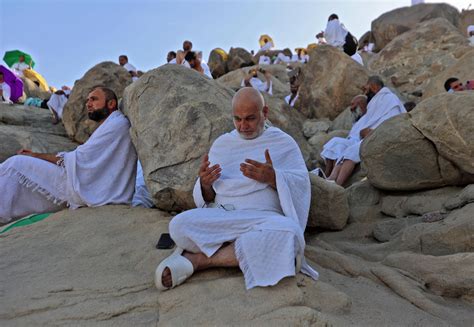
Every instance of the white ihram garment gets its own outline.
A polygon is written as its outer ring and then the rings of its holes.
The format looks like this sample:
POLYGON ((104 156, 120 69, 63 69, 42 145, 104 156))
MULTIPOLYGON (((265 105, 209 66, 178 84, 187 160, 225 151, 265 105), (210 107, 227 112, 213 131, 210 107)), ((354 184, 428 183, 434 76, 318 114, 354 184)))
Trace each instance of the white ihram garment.
MULTIPOLYGON (((210 165, 219 164, 222 169, 221 177, 212 185, 216 193, 215 203, 219 206, 215 208, 204 208, 206 204, 202 196, 199 178, 196 183, 193 194, 197 208, 182 213, 173 218, 170 224, 170 234, 178 246, 192 252, 201 252, 210 257, 226 242, 235 242, 235 253, 244 276, 247 290, 256 286, 268 286, 277 284, 282 278, 295 275, 295 258, 299 255, 303 256, 305 244, 303 232, 306 226, 310 201, 310 184, 307 170, 301 153, 295 141, 288 135, 276 128, 270 127, 260 136, 252 140, 246 140, 240 137, 235 130, 218 138, 211 147, 209 154, 210 165), (243 176, 240 170, 240 165, 246 158, 265 162, 264 150, 269 149, 276 175, 277 191, 267 185, 243 176)), ((318 274, 303 260, 302 271, 317 280, 318 274)))
POLYGON ((53 93, 47 103, 48 108, 55 111, 59 119, 62 119, 63 110, 66 103, 67 103, 68 99, 66 95, 53 93))
POLYGON ((342 23, 340 23, 338 19, 334 19, 330 21, 328 21, 324 34, 327 44, 337 47, 342 49, 346 41, 346 38, 348 31, 342 23))
MULTIPOLYGON (((11 89, 9 85, 5 82, 1 82, 3 83, 0 83, 0 88, 2 91, 2 96, 4 100, 4 102, 8 103, 12 103, 11 98, 11 89)), ((0 99, 1 101, 1 96, 0 99)))
POLYGON ((390 91, 387 87, 383 87, 371 100, 368 105, 366 114, 361 117, 354 125, 347 139, 337 137, 332 139, 326 144, 324 146, 321 155, 323 158, 335 160, 339 163, 344 160, 350 160, 356 163, 360 163, 360 154, 359 156, 360 145, 363 141, 360 137, 360 131, 366 128, 375 129, 386 120, 401 113, 406 113, 403 103, 398 98, 395 94, 390 91))
POLYGON ((292 101, 291 99, 291 104, 290 101, 292 94, 290 93, 289 95, 284 98, 286 99, 284 99, 286 103, 290 105, 292 107, 294 107, 294 105, 299 96, 299 93, 297 93, 295 97, 294 97, 292 101))
POLYGON ((259 65, 265 64, 270 65, 271 63, 271 61, 270 57, 263 55, 259 57, 259 65))
POLYGON ((24 62, 16 62, 11 68, 12 71, 18 76, 23 77, 24 75, 24 70, 29 69, 29 65, 24 62))
MULTIPOLYGON (((250 85, 255 89, 261 92, 266 92, 271 95, 273 95, 272 90, 272 82, 270 79, 270 86, 268 87, 268 83, 266 82, 262 82, 259 78, 253 77, 249 80, 250 85), (268 92, 267 91, 268 88, 268 92)), ((245 87, 245 79, 242 79, 241 86, 241 87, 245 87)))
POLYGON ((129 122, 121 112, 115 110, 91 136, 87 142, 77 147, 74 151, 58 153, 62 160, 62 166, 57 166, 44 160, 27 156, 13 156, 0 165, 0 185, 1 193, 0 221, 4 222, 30 214, 59 210, 65 203, 72 209, 84 206, 89 206, 93 207, 108 204, 130 203, 134 192, 137 156, 129 135, 129 122))

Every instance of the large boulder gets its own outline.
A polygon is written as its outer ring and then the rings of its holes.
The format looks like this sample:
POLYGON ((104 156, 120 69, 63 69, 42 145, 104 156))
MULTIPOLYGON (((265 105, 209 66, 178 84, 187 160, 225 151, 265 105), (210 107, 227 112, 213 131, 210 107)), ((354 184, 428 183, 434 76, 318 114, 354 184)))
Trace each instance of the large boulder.
POLYGON ((229 52, 227 67, 228 65, 228 70, 231 71, 244 67, 248 66, 252 66, 254 63, 252 57, 252 55, 246 50, 242 48, 236 47, 238 48, 231 48, 229 52))
POLYGON ((459 24, 459 13, 457 9, 447 4, 441 3, 439 4, 422 4, 414 6, 398 8, 383 14, 372 22, 371 27, 372 34, 375 40, 376 51, 382 50, 389 42, 399 35, 404 33, 414 28, 416 24, 429 20, 440 17, 447 19, 451 24, 457 27, 459 24))
POLYGON ((302 68, 301 85, 299 91, 299 97, 294 106, 309 118, 324 118, 335 119, 350 103, 354 96, 361 93, 361 87, 365 85, 369 75, 367 70, 343 52, 336 48, 328 45, 321 45, 310 51, 310 61, 302 68))
POLYGON ((213 141, 222 134, 232 129, 231 106, 233 91, 202 75, 195 71, 179 65, 166 65, 148 72, 127 88, 124 97, 124 111, 129 118, 132 126, 131 135, 143 168, 146 183, 157 207, 167 210, 183 210, 193 207, 192 190, 201 159, 208 151, 213 141))
POLYGON ((121 66, 112 62, 103 62, 93 67, 80 79, 76 81, 73 88, 68 101, 65 106, 62 120, 68 134, 72 138, 77 142, 84 143, 98 126, 98 124, 88 118, 87 109, 85 105, 88 94, 94 86, 104 86, 113 90, 120 99, 122 97, 125 87, 132 83, 131 75, 121 66))
MULTIPOLYGON (((230 72, 221 77, 216 80, 223 85, 228 87, 236 91, 241 88, 242 79, 244 79, 248 74, 249 70, 256 68, 258 66, 249 66, 251 67, 240 68, 230 72)), ((272 92, 274 96, 282 99, 290 93, 290 86, 283 81, 283 82, 275 76, 271 76, 272 86, 272 92)), ((262 81, 266 81, 264 74, 259 71, 257 72, 258 78, 262 81)))
POLYGON ((228 55, 224 50, 220 48, 217 48, 212 50, 209 56, 209 59, 207 63, 209 67, 213 77, 216 79, 223 75, 225 75, 228 71, 227 60, 228 62, 228 55))
POLYGON ((0 144, 0 163, 17 153, 21 148, 30 149, 35 152, 46 153, 56 153, 62 151, 71 151, 78 145, 70 141, 63 126, 59 124, 53 125, 51 121, 51 115, 49 111, 33 107, 13 106, 0 103, 0 140, 3 140, 0 144))
POLYGON ((473 164, 474 115, 473 114, 474 94, 467 92, 463 94, 446 94, 433 97, 420 103, 412 113, 400 115, 389 119, 380 126, 362 143, 361 150, 362 163, 366 167, 370 182, 375 186, 382 189, 400 191, 439 187, 447 185, 464 185, 474 181, 473 164))
POLYGON ((342 230, 347 223, 349 216, 349 207, 347 195, 344 188, 334 183, 310 173, 311 189, 311 206, 307 225, 310 227, 318 227, 323 229, 336 230, 342 230))
POLYGON ((419 102, 419 93, 423 93, 426 89, 430 79, 454 64, 467 52, 472 50, 465 36, 461 34, 457 28, 444 18, 437 18, 418 24, 411 30, 395 38, 373 57, 369 64, 369 69, 383 77, 385 81, 394 85, 404 98, 412 101, 419 102))
POLYGON ((21 78, 23 82, 23 90, 26 96, 26 98, 39 98, 43 100, 47 100, 51 97, 51 93, 48 92, 42 89, 30 79, 25 77, 21 77, 21 78))
POLYGON ((443 70, 442 72, 431 78, 424 91, 423 92, 423 99, 426 99, 434 95, 439 94, 445 93, 444 83, 448 78, 455 77, 459 78, 464 85, 468 80, 473 80, 474 62, 473 58, 474 56, 474 49, 461 56, 457 62, 443 70))
POLYGON ((469 10, 464 10, 464 8, 461 12, 460 17, 459 29, 463 35, 469 36, 467 34, 467 27, 470 25, 474 25, 474 11, 473 9, 469 10))

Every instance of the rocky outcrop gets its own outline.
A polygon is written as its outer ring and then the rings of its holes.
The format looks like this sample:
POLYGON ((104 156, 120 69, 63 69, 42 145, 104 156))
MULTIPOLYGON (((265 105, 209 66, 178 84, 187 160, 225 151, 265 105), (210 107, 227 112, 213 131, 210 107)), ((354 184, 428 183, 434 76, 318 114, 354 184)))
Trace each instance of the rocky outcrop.
POLYGON ((104 86, 113 90, 120 99, 122 97, 125 87, 132 83, 131 75, 121 66, 112 62, 103 62, 93 67, 80 79, 76 81, 73 88, 68 101, 64 108, 63 116, 62 120, 68 134, 72 138, 77 142, 84 143, 98 126, 98 124, 88 118, 87 109, 85 105, 87 97, 92 88, 96 86, 104 86))
POLYGON ((310 51, 310 61, 302 68, 301 85, 299 91, 299 97, 294 106, 308 118, 324 118, 335 119, 350 103, 354 96, 361 93, 361 87, 366 84, 368 76, 368 71, 343 52, 334 47, 327 45, 322 45, 310 51))
POLYGON ((440 17, 444 18, 456 27, 459 25, 459 13, 457 9, 447 4, 443 4, 422 4, 414 6, 398 8, 394 10, 385 13, 373 21, 371 27, 372 34, 375 40, 376 49, 377 51, 381 50, 396 37, 414 28, 416 24, 440 17))
POLYGON ((467 27, 470 25, 474 25, 474 9, 468 10, 463 9, 461 12, 460 17, 459 29, 462 34, 468 36, 467 33, 467 27))
POLYGON ((26 96, 26 98, 39 98, 43 100, 47 100, 51 97, 51 93, 48 92, 43 90, 30 79, 25 77, 20 77, 23 82, 23 90, 26 96))
POLYGON ((437 18, 418 24, 411 30, 395 38, 373 57, 369 64, 369 69, 383 77, 385 81, 397 88, 403 97, 411 101, 419 102, 420 94, 424 93, 431 78, 447 69, 454 64, 466 53, 472 50, 465 36, 461 34, 457 28, 444 18, 437 18))
POLYGON ((252 57, 252 55, 246 50, 242 48, 236 47, 238 48, 231 48, 229 52, 227 66, 228 66, 228 70, 231 71, 244 67, 248 66, 252 66, 254 63, 252 57))
POLYGON ((212 74, 213 78, 217 79, 221 76, 225 75, 228 71, 227 60, 228 62, 228 55, 223 49, 217 48, 212 50, 209 56, 208 65, 212 74))
POLYGON ((467 184, 474 180, 473 160, 474 150, 473 146, 474 132, 472 128, 474 120, 473 112, 474 94, 467 92, 461 94, 449 94, 436 96, 422 102, 409 114, 400 115, 389 120, 380 126, 362 143, 361 150, 362 163, 367 167, 369 181, 375 186, 387 190, 414 190, 452 185, 460 185, 467 184))
POLYGON ((59 124, 53 126, 52 121, 51 113, 47 110, 34 107, 26 107, 15 105, 13 106, 4 104, 0 104, 0 141, 0 163, 14 155, 22 148, 29 149, 35 152, 46 153, 56 153, 62 151, 67 151, 72 150, 78 145, 69 140, 63 126, 59 124))
POLYGON ((311 194, 312 198, 308 222, 308 227, 318 227, 323 229, 336 230, 341 230, 346 226, 349 215, 349 206, 347 196, 343 187, 340 186, 333 182, 330 182, 313 174, 309 174, 311 182, 311 194))

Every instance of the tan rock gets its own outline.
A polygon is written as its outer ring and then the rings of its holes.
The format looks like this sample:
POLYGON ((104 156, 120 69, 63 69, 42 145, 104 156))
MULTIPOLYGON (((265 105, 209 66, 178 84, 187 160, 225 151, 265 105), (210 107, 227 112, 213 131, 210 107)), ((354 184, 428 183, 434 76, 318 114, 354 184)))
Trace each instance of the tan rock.
POLYGON ((121 66, 112 62, 103 62, 91 68, 81 79, 76 81, 68 101, 65 106, 62 120, 68 134, 71 138, 80 143, 84 143, 98 126, 98 124, 88 118, 87 114, 86 101, 88 94, 94 86, 104 86, 112 89, 120 99, 122 97, 125 87, 132 83, 131 75, 121 66))
POLYGON ((337 116, 332 122, 330 129, 333 130, 351 130, 352 127, 355 121, 355 117, 354 115, 350 109, 350 107, 348 107, 337 116))
POLYGON ((369 69, 383 77, 385 81, 393 84, 405 99, 418 102, 420 98, 411 94, 416 91, 423 93, 427 88, 430 79, 457 62, 460 57, 472 49, 468 44, 466 37, 461 34, 457 28, 444 18, 435 18, 419 24, 409 31, 396 37, 379 52, 369 63, 369 69))
POLYGON ((228 69, 227 65, 228 55, 223 49, 218 48, 212 50, 209 56, 209 59, 207 63, 214 78, 218 78, 228 72, 228 69))
POLYGON ((460 14, 460 18, 459 29, 462 34, 468 37, 467 32, 467 27, 470 25, 474 25, 474 11, 473 9, 469 10, 463 9, 460 14))
POLYGON ((242 67, 251 66, 254 64, 252 56, 248 51, 242 48, 236 47, 238 48, 232 48, 231 46, 231 48, 228 55, 228 63, 227 61, 228 70, 231 71, 242 68, 242 67))
POLYGON ((313 227, 319 227, 324 229, 339 230, 343 229, 347 222, 349 215, 349 206, 346 194, 344 188, 334 183, 332 183, 313 174, 310 174, 311 186, 311 205, 308 220, 308 226, 313 227))
POLYGON ((299 97, 294 106, 309 118, 324 118, 335 119, 350 103, 354 96, 361 93, 361 87, 366 84, 368 76, 368 71, 343 52, 329 45, 322 45, 310 51, 310 61, 302 67, 301 83, 299 97))
POLYGON ((398 8, 383 14, 372 22, 371 27, 372 34, 375 40, 376 47, 376 51, 382 50, 387 44, 399 35, 411 30, 419 23, 436 18, 441 17, 446 19, 453 25, 457 27, 459 24, 459 13, 457 9, 447 4, 440 3, 438 4, 423 4, 415 6, 398 8))

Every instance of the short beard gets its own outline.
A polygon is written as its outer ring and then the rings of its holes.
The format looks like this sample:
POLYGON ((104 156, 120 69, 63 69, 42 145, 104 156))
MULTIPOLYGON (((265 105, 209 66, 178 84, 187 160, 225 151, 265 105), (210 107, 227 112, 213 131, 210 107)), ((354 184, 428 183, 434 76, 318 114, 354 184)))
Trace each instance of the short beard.
POLYGON ((94 121, 99 122, 107 118, 110 114, 109 109, 106 107, 102 107, 104 108, 101 108, 91 112, 88 112, 88 117, 89 119, 94 121))

